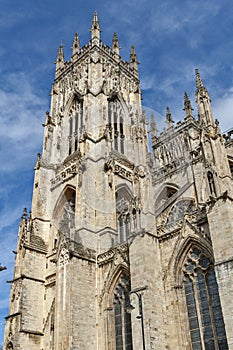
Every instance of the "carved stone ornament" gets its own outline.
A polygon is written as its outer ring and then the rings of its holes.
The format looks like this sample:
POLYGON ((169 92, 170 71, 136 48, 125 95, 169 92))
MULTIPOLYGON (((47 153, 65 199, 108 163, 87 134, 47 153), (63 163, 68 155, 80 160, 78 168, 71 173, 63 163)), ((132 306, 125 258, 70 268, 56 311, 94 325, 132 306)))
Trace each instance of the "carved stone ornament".
POLYGON ((99 60, 99 54, 97 50, 96 49, 93 53, 92 51, 91 58, 94 63, 97 63, 99 60))
POLYGON ((59 266, 64 266, 68 264, 70 259, 69 254, 69 253, 68 249, 64 248, 62 248, 59 259, 59 266))
POLYGON ((128 261, 128 244, 126 243, 114 248, 113 248, 109 250, 102 254, 98 255, 97 260, 98 264, 105 264, 109 262, 109 261, 113 261, 113 262, 115 266, 121 263, 127 263, 128 261))

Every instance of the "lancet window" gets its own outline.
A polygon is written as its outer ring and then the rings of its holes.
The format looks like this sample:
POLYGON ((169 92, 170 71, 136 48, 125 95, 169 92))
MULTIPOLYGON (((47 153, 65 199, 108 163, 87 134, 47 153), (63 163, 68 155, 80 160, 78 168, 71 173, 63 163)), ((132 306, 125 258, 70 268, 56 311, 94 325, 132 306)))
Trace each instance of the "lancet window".
POLYGON ((62 198, 60 203, 61 207, 59 211, 59 219, 58 217, 59 222, 58 226, 60 231, 67 236, 70 236, 75 230, 75 191, 69 188, 65 193, 62 198))
POLYGON ((207 175, 209 186, 210 194, 216 196, 216 191, 214 179, 213 175, 211 171, 208 171, 207 175))
POLYGON ((184 285, 189 323, 191 342, 193 350, 227 350, 228 348, 226 337, 225 328, 222 312, 217 283, 213 264, 211 260, 202 250, 197 247, 193 247, 190 251, 186 260, 183 271, 184 273, 184 285))
POLYGON ((113 148, 119 152, 123 154, 124 154, 124 141, 125 137, 124 132, 124 125, 123 110, 122 106, 120 102, 117 98, 116 95, 109 100, 108 107, 108 121, 109 127, 112 132, 113 148))
POLYGON ((124 188, 119 190, 116 193, 116 208, 117 218, 118 238, 118 242, 121 243, 127 240, 129 236, 131 228, 131 221, 130 208, 131 196, 129 192, 124 188))
POLYGON ((76 97, 73 102, 70 108, 69 113, 69 155, 78 150, 78 144, 80 136, 83 130, 83 102, 77 97, 76 97))
POLYGON ((132 343, 132 337, 131 318, 131 314, 127 313, 126 308, 130 303, 129 297, 130 285, 130 281, 129 276, 124 274, 120 278, 116 286, 114 293, 114 308, 115 330, 115 336, 116 350, 133 350, 132 343))

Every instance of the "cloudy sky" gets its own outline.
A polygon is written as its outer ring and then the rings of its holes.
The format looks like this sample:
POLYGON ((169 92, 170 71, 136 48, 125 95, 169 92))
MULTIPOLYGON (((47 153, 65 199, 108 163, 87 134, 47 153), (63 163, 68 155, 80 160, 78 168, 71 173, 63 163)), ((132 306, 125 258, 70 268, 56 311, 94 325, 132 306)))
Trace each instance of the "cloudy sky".
POLYGON ((85 0, 0 0, 0 155, 1 161, 0 184, 0 263, 7 266, 7 270, 0 272, 0 345, 3 338, 4 318, 7 314, 9 289, 10 285, 6 280, 12 280, 14 257, 13 251, 16 245, 18 223, 24 207, 30 208, 33 171, 37 152, 41 151, 43 129, 41 125, 44 121, 45 113, 49 108, 49 95, 54 75, 54 63, 59 45, 62 40, 66 60, 70 59, 72 42, 75 32, 79 33, 81 45, 85 45, 90 39, 90 30, 94 10, 98 12, 103 42, 111 46, 114 30, 118 35, 123 60, 129 60, 130 46, 134 43, 140 64, 140 76, 144 108, 150 114, 152 110, 156 116, 158 125, 162 127, 166 106, 170 107, 174 120, 178 121, 183 118, 183 95, 186 90, 191 98, 195 116, 197 113, 195 103, 195 67, 199 68, 203 80, 210 94, 215 117, 219 119, 223 132, 233 126, 232 114, 233 100, 233 0, 186 0, 85 0))

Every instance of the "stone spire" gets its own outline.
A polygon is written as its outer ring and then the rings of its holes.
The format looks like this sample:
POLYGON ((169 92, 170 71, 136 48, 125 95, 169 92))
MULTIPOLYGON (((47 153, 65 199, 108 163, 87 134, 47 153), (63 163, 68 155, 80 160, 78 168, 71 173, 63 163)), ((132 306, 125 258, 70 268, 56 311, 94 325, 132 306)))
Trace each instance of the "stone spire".
POLYGON ((166 120, 168 127, 169 128, 173 127, 173 125, 174 121, 173 121, 171 113, 169 107, 167 107, 166 110, 166 120))
POLYGON ((72 55, 78 54, 80 51, 80 43, 78 33, 75 33, 75 34, 72 47, 72 55))
POLYGON ((91 33, 91 39, 98 38, 96 39, 100 39, 100 35, 101 31, 99 24, 97 12, 95 10, 93 19, 92 24, 92 26, 90 31, 91 33))
POLYGON ((208 92, 203 83, 201 79, 200 74, 198 69, 195 70, 196 78, 196 100, 198 107, 198 114, 199 122, 204 125, 214 127, 214 120, 212 114, 211 101, 208 92))
POLYGON ((187 93, 186 91, 184 94, 184 108, 183 110, 185 111, 186 117, 185 116, 186 119, 191 118, 193 119, 193 117, 192 113, 193 109, 191 105, 191 103, 187 93))
POLYGON ((114 34, 112 44, 112 52, 117 55, 119 55, 120 51, 120 48, 118 38, 116 33, 114 31, 114 34))
POLYGON ((137 56, 135 50, 134 45, 131 46, 130 59, 130 67, 134 69, 137 73, 138 71, 138 67, 139 61, 138 63, 137 56))
POLYGON ((63 69, 64 63, 64 51, 62 43, 61 43, 59 47, 58 52, 57 59, 55 63, 56 65, 56 74, 62 67, 63 69))
POLYGON ((152 113, 150 121, 150 127, 151 137, 153 138, 157 138, 157 128, 154 115, 152 113))

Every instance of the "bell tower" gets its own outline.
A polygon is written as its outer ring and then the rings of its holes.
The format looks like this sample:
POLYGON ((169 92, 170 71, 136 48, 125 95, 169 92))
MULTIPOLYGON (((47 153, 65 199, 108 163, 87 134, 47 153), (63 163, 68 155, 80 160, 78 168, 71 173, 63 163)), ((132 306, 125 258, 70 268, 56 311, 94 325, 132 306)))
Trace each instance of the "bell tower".
POLYGON ((24 212, 20 226, 15 275, 12 284, 12 303, 6 326, 6 344, 19 344, 24 348, 43 349, 95 349, 97 342, 98 306, 96 296, 98 292, 98 275, 96 269, 97 254, 102 253, 126 241, 131 232, 140 229, 143 224, 143 215, 141 209, 142 198, 139 185, 144 181, 147 166, 148 146, 146 118, 142 111, 137 58, 134 47, 131 48, 129 63, 122 60, 117 36, 114 32, 112 47, 103 44, 100 37, 101 31, 97 14, 95 11, 91 29, 91 39, 87 45, 80 47, 79 36, 75 34, 72 47, 72 55, 70 61, 65 61, 63 45, 59 46, 56 62, 55 79, 52 85, 50 110, 45 114, 43 152, 39 154, 35 168, 32 208, 30 215, 24 212), (17 302, 13 296, 20 287, 17 302), (35 299, 38 305, 33 309, 31 301, 35 299), (138 176, 138 168, 142 172, 138 176))

